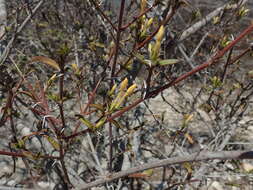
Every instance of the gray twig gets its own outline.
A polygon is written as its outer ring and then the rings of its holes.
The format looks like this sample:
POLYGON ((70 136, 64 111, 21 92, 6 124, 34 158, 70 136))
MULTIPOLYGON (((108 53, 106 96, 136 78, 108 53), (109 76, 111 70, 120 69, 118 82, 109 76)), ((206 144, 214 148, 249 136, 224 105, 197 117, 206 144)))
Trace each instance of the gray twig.
POLYGON ((213 152, 204 151, 200 152, 194 153, 193 154, 186 156, 182 156, 171 158, 161 160, 137 166, 124 171, 119 172, 107 175, 104 177, 93 182, 87 184, 83 183, 77 186, 76 189, 85 190, 96 186, 101 185, 126 176, 149 169, 160 167, 168 165, 181 164, 181 163, 190 162, 202 161, 218 159, 220 160, 237 159, 253 159, 253 152, 251 151, 225 151, 213 152))
POLYGON ((216 9, 212 12, 210 13, 201 20, 193 25, 189 28, 183 32, 179 40, 180 41, 182 41, 192 34, 199 30, 200 28, 204 26, 209 22, 211 21, 211 19, 218 15, 225 9, 229 6, 230 9, 234 9, 238 7, 238 5, 242 6, 244 4, 249 0, 241 0, 241 2, 237 4, 238 3, 231 5, 228 3, 216 9))

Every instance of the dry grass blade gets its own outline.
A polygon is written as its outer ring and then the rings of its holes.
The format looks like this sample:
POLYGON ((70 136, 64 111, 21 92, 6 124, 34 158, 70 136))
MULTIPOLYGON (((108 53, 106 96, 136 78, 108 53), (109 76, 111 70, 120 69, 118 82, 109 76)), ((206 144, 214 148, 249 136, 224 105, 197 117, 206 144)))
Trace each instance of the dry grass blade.
POLYGON ((60 69, 60 68, 57 62, 50 58, 42 56, 36 56, 31 59, 31 63, 38 62, 40 62, 48 65, 59 71, 60 69))

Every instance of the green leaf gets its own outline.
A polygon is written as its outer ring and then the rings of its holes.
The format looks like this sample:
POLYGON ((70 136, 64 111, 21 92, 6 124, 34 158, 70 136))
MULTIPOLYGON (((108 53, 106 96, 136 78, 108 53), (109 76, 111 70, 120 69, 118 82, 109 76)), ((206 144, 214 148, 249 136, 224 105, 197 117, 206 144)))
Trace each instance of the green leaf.
POLYGON ((104 125, 107 119, 108 118, 104 117, 100 119, 96 124, 95 128, 98 129, 104 125))
POLYGON ((17 143, 10 143, 11 148, 17 149, 21 149, 25 148, 25 141, 21 139, 19 139, 17 143))
POLYGON ((78 114, 76 114, 76 115, 84 125, 86 125, 89 129, 93 129, 92 130, 96 128, 89 120, 85 119, 82 115, 78 114))
POLYGON ((48 93, 47 95, 48 99, 52 100, 56 102, 60 101, 60 98, 58 94, 48 93))
POLYGON ((146 60, 143 55, 142 55, 138 53, 133 53, 133 54, 137 59, 140 63, 144 64, 150 67, 152 66, 152 62, 150 60, 146 60))
POLYGON ((62 56, 67 56, 70 52, 71 51, 70 47, 66 44, 62 45, 58 50, 58 54, 62 56))
POLYGON ((21 139, 19 139, 17 144, 19 148, 24 148, 25 146, 25 141, 21 139))
POLYGON ((210 79, 212 83, 212 87, 217 88, 221 87, 222 86, 222 82, 220 78, 216 76, 215 76, 210 79))
POLYGON ((163 66, 175 64, 180 62, 180 60, 176 59, 164 59, 166 60, 162 60, 158 61, 158 65, 163 66))

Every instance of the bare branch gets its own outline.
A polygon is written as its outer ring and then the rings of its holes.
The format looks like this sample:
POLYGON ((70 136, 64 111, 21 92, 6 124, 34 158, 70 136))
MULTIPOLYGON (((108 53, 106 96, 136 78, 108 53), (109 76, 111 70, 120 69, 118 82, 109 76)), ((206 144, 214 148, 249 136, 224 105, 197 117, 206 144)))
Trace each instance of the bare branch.
MULTIPOLYGON (((211 19, 218 15, 223 11, 224 11, 229 4, 229 3, 226 4, 218 8, 209 14, 201 20, 193 25, 189 28, 183 32, 179 40, 179 41, 183 41, 184 40, 189 36, 197 31, 202 27, 206 25, 207 23, 211 21, 211 19)), ((238 7, 238 4, 234 4, 229 7, 233 9, 234 9, 238 7)), ((240 4, 241 5, 245 4, 248 0, 242 0, 240 4)))
POLYGON ((82 184, 76 187, 77 189, 81 189, 83 190, 87 189, 110 182, 117 179, 139 172, 149 169, 165 166, 169 165, 185 163, 186 162, 191 162, 202 161, 218 159, 220 160, 237 159, 253 159, 253 152, 251 151, 227 151, 213 152, 201 151, 203 152, 198 152, 188 156, 182 156, 171 158, 166 159, 144 164, 136 167, 131 168, 127 170, 108 175, 102 178, 90 183, 86 184, 82 184))

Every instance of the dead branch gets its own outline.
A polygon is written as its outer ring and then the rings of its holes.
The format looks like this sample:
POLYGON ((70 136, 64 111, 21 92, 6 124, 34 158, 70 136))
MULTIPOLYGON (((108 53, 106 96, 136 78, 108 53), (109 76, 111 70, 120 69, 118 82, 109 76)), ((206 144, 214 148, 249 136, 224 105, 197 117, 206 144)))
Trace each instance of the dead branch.
POLYGON ((225 151, 215 152, 201 151, 203 152, 198 152, 191 155, 182 156, 171 158, 161 160, 150 163, 148 163, 128 169, 128 170, 123 171, 112 174, 109 174, 104 177, 93 182, 87 184, 83 183, 77 186, 76 188, 82 190, 88 189, 96 186, 101 185, 126 176, 149 169, 166 166, 169 165, 177 164, 181 164, 187 162, 191 162, 204 161, 217 159, 222 160, 237 159, 253 159, 253 152, 251 151, 225 151))

